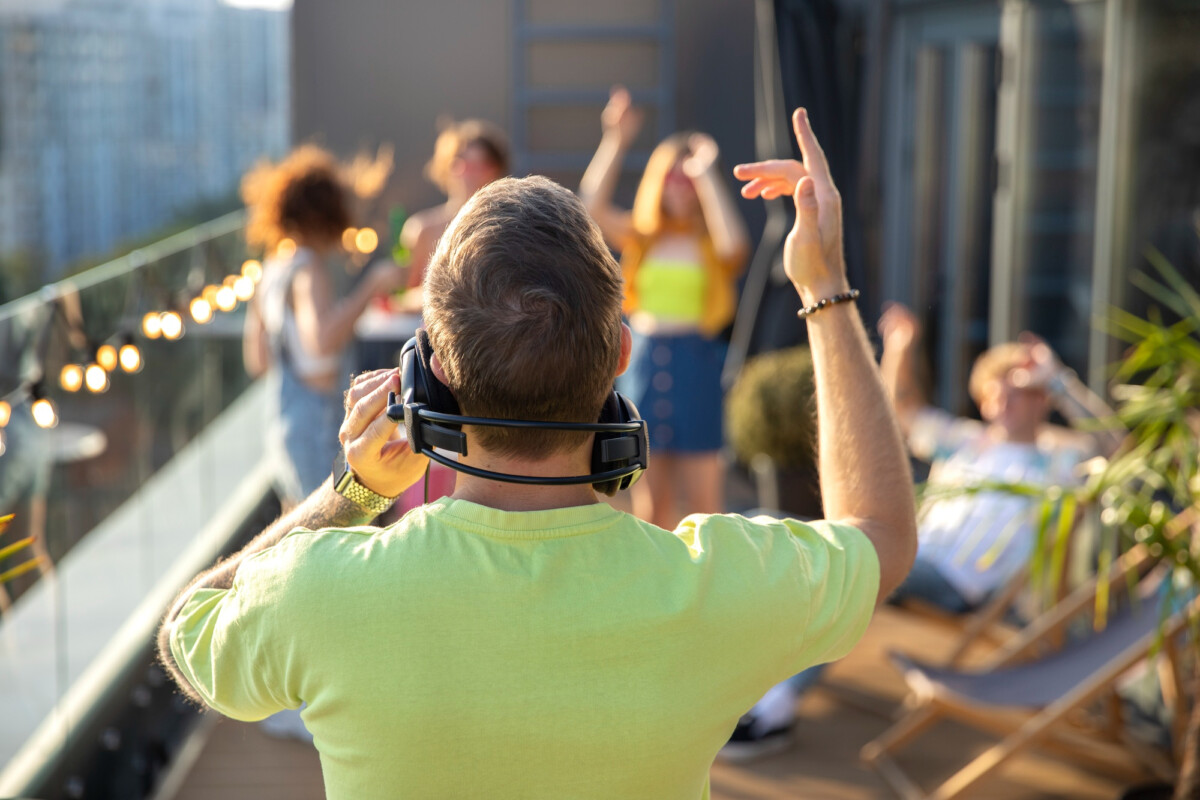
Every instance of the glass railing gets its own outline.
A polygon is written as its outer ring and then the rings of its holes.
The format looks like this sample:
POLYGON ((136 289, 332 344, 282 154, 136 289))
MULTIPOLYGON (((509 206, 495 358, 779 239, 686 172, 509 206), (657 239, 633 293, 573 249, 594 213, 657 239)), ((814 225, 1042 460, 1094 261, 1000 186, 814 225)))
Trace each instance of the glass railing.
POLYGON ((140 646, 181 579, 173 573, 199 566, 212 555, 200 544, 261 461, 260 409, 242 363, 242 309, 256 287, 257 262, 247 261, 241 212, 188 231, 0 307, 0 517, 13 515, 0 541, 0 716, 0 797, 27 791, 28 779, 57 748, 65 751, 103 685, 97 669, 121 670, 113 651, 141 613, 140 646))

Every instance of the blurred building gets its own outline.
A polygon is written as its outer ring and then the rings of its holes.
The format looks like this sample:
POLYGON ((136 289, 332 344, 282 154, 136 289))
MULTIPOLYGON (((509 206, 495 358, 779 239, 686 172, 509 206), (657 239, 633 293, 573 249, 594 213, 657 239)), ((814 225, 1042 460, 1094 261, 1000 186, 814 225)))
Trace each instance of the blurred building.
POLYGON ((215 0, 56 0, 0 0, 0 257, 21 251, 43 265, 42 281, 52 280, 72 260, 107 253, 124 240, 152 232, 198 204, 232 196, 240 173, 259 156, 280 154, 289 144, 288 28, 286 12, 233 8, 215 0))

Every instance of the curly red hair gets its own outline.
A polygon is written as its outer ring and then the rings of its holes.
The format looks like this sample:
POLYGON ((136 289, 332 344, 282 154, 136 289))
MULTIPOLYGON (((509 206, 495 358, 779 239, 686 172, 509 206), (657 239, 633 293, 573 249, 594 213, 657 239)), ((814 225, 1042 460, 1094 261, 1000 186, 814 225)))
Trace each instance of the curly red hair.
POLYGON ((262 161, 244 176, 241 183, 241 195, 248 208, 246 238, 249 245, 273 249, 285 238, 302 238, 311 243, 333 243, 338 241, 351 222, 346 191, 339 174, 339 164, 330 153, 314 145, 304 145, 294 150, 277 164, 262 161))

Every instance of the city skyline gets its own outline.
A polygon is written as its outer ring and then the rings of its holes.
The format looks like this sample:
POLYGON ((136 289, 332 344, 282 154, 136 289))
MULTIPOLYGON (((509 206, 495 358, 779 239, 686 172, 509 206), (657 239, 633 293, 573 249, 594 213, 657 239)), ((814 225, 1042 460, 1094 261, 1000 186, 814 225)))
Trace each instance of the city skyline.
POLYGON ((290 96, 288 11, 235 6, 219 0, 113 0, 103 3, 69 0, 37 5, 18 0, 0 0, 0 260, 22 256, 32 261, 38 282, 52 281, 74 262, 109 253, 124 242, 165 227, 191 208, 232 197, 242 172, 259 158, 281 156, 290 143, 290 96))

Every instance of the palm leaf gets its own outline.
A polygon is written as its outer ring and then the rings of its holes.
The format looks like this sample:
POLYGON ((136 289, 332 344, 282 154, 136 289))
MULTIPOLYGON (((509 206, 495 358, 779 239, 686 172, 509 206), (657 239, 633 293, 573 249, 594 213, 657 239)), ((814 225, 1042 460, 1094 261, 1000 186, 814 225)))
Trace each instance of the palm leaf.
POLYGON ((0 584, 8 582, 37 568, 40 563, 40 559, 34 558, 4 572, 0 572, 0 584))
POLYGON ((0 549, 0 561, 32 545, 34 541, 34 537, 27 537, 5 547, 0 549))

